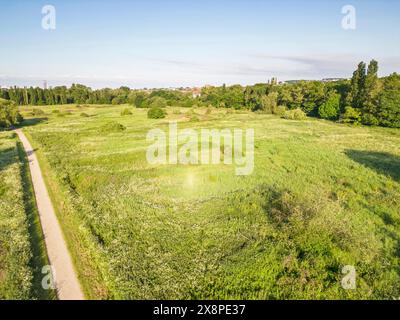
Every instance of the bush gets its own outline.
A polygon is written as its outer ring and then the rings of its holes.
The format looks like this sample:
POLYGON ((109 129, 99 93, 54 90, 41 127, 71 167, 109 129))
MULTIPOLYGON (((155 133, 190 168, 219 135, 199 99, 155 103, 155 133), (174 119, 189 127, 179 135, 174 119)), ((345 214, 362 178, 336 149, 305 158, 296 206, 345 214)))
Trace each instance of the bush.
POLYGON ((150 109, 149 110, 147 114, 149 119, 161 119, 166 117, 166 113, 163 109, 155 107, 154 107, 150 109))
POLYGON ((167 107, 167 100, 161 97, 154 97, 150 99, 150 107, 153 108, 163 108, 167 107))
POLYGON ((126 128, 126 127, 119 123, 112 121, 114 122, 109 122, 105 124, 100 128, 102 132, 121 132, 127 129, 126 128))
POLYGON ((59 114, 60 112, 60 110, 56 109, 51 111, 53 112, 51 113, 55 114, 59 114))
POLYGON ((126 103, 126 99, 124 99, 124 97, 119 96, 114 98, 113 98, 111 103, 113 104, 111 105, 118 105, 126 103))
POLYGON ((86 113, 81 113, 80 116, 83 117, 91 117, 86 113))
POLYGON ((18 110, 18 107, 12 102, 7 100, 1 99, 0 100, 0 127, 5 128, 7 128, 11 126, 19 124, 23 119, 18 110))
POLYGON ((193 115, 190 117, 190 121, 193 122, 199 122, 200 120, 198 116, 197 115, 193 115))
POLYGON ((269 114, 273 114, 277 107, 278 95, 278 93, 274 92, 272 92, 267 95, 262 96, 260 100, 260 104, 253 108, 253 111, 257 111, 257 109, 265 113, 269 114))
POLYGON ((43 115, 45 114, 43 110, 39 109, 35 109, 37 108, 33 109, 31 114, 34 116, 38 116, 43 115))
POLYGON ((125 109, 121 111, 121 116, 133 115, 132 114, 132 112, 127 108, 125 108, 125 109))
POLYGON ((343 114, 341 119, 343 123, 346 123, 359 124, 361 120, 361 112, 358 110, 354 108, 350 107, 346 107, 345 109, 345 113, 343 114))
POLYGON ((295 109, 293 110, 289 110, 284 113, 283 118, 290 120, 305 120, 307 117, 305 113, 300 109, 295 109))
POLYGON ((328 97, 327 101, 319 107, 318 112, 319 115, 322 119, 335 120, 338 118, 340 106, 340 101, 341 97, 340 95, 336 93, 331 93, 328 97))
POLYGON ((373 115, 369 113, 364 113, 361 118, 361 122, 366 125, 374 126, 378 126, 379 124, 379 120, 373 115))
POLYGON ((400 128, 400 74, 394 73, 385 79, 384 84, 384 88, 379 98, 378 105, 378 109, 377 116, 381 125, 387 127, 400 128))
POLYGON ((284 115, 287 110, 288 109, 284 106, 279 106, 277 107, 273 110, 273 114, 277 115, 281 117, 284 115))

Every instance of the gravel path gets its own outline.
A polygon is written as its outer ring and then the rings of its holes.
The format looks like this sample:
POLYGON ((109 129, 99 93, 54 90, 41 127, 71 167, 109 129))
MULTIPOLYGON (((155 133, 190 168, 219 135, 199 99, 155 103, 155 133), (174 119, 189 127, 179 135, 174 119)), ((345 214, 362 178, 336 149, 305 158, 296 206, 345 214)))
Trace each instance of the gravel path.
POLYGON ((49 259, 55 273, 55 280, 57 293, 59 300, 83 300, 84 296, 80 287, 76 273, 59 224, 46 188, 36 155, 28 140, 21 129, 15 129, 16 132, 20 139, 27 154, 38 210, 43 231, 49 259))

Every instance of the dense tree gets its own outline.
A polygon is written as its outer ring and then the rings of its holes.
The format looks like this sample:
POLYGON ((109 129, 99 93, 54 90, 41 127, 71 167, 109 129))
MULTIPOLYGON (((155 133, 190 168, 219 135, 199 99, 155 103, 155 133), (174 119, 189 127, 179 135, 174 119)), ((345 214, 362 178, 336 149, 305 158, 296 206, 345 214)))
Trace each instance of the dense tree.
POLYGON ((208 86, 202 88, 200 95, 187 88, 182 88, 173 90, 161 89, 154 89, 132 90, 126 86, 115 89, 106 88, 95 90, 80 84, 74 84, 69 88, 62 86, 48 89, 34 88, 18 88, 0 89, 0 97, 12 101, 20 105, 52 105, 73 103, 80 104, 112 104, 116 105, 129 103, 139 108, 174 106, 175 107, 212 106, 218 108, 244 109, 268 113, 283 114, 287 110, 293 110, 300 109, 309 116, 318 116, 322 118, 335 120, 340 118, 345 122, 361 122, 368 125, 378 125, 398 127, 399 119, 399 75, 395 74, 385 79, 378 79, 378 61, 372 60, 367 67, 364 62, 360 62, 351 79, 332 82, 312 81, 293 81, 282 85, 274 78, 266 83, 261 83, 244 87, 237 85, 230 86, 224 85, 218 87, 208 86))
POLYGON ((151 98, 150 97, 149 106, 152 108, 163 108, 167 107, 167 100, 164 98, 159 96, 155 96, 151 98))
POLYGON ((360 62, 356 71, 354 71, 353 76, 351 80, 351 86, 348 99, 348 105, 353 107, 354 108, 362 108, 363 104, 365 100, 365 93, 366 71, 366 65, 364 62, 360 62))
POLYGON ((342 122, 347 123, 357 124, 360 123, 361 119, 361 113, 359 110, 359 109, 351 107, 346 107, 345 110, 344 114, 342 116, 342 122))
POLYGON ((260 103, 261 107, 261 109, 263 112, 272 114, 275 113, 276 109, 278 106, 278 93, 276 92, 271 92, 267 95, 264 95, 261 99, 260 103))
POLYGON ((338 118, 340 110, 340 102, 341 96, 337 93, 333 91, 332 91, 328 93, 328 97, 325 103, 324 103, 319 107, 318 112, 319 116, 324 119, 335 120, 338 118))
POLYGON ((380 125, 390 127, 400 128, 400 74, 395 73, 385 79, 384 82, 383 89, 378 99, 378 103, 379 105, 377 113, 377 117, 380 125))
POLYGON ((18 109, 15 103, 11 101, 0 98, 0 128, 7 128, 14 125, 19 124, 22 120, 22 116, 19 114, 18 109))
POLYGON ((380 82, 378 76, 378 61, 372 60, 369 65, 365 80, 365 86, 363 92, 364 95, 361 102, 362 112, 362 123, 369 125, 379 125, 378 114, 378 106, 379 108, 378 100, 379 94, 381 90, 380 82))

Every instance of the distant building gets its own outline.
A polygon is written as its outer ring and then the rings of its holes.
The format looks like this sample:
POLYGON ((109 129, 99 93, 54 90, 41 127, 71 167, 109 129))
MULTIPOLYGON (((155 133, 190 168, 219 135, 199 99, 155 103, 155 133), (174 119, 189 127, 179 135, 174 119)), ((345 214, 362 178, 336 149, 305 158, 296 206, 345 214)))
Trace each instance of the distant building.
POLYGON ((192 92, 192 96, 193 98, 197 98, 201 96, 201 88, 192 88, 191 91, 192 92))
POLYGON ((47 88, 47 82, 45 79, 43 82, 43 89, 46 90, 47 88))

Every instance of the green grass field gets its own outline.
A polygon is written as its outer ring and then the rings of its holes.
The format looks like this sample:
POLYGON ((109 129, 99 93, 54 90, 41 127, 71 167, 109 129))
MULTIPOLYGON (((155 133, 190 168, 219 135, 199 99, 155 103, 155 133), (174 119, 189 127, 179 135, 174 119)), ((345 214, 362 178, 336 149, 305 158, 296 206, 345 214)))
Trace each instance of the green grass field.
POLYGON ((41 286, 41 268, 48 263, 40 224, 30 178, 29 168, 25 154, 15 134, 11 132, 0 132, 0 253, 0 299, 51 299, 55 297, 54 292, 43 290, 41 286))
MULTIPOLYGON (((145 110, 131 108, 133 115, 121 116, 121 111, 128 106, 87 106, 79 108, 70 105, 59 107, 40 107, 46 114, 29 119, 30 108, 22 108, 26 119, 24 129, 37 152, 46 181, 87 298, 114 299, 345 299, 400 299, 400 130, 379 128, 353 127, 317 120, 291 121, 268 115, 214 109, 210 114, 200 110, 168 108, 168 119, 148 120, 145 110), (235 176, 233 166, 223 165, 192 166, 178 165, 149 165, 146 160, 146 133, 153 128, 167 129, 169 120, 179 120, 179 128, 255 128, 255 169, 251 176, 235 176), (355 266, 357 274, 357 290, 346 290, 341 287, 342 269, 346 264, 355 266), (124 131, 117 130, 110 124, 115 122, 127 127, 124 131)), ((3 150, 10 147, 3 144, 3 150)))

